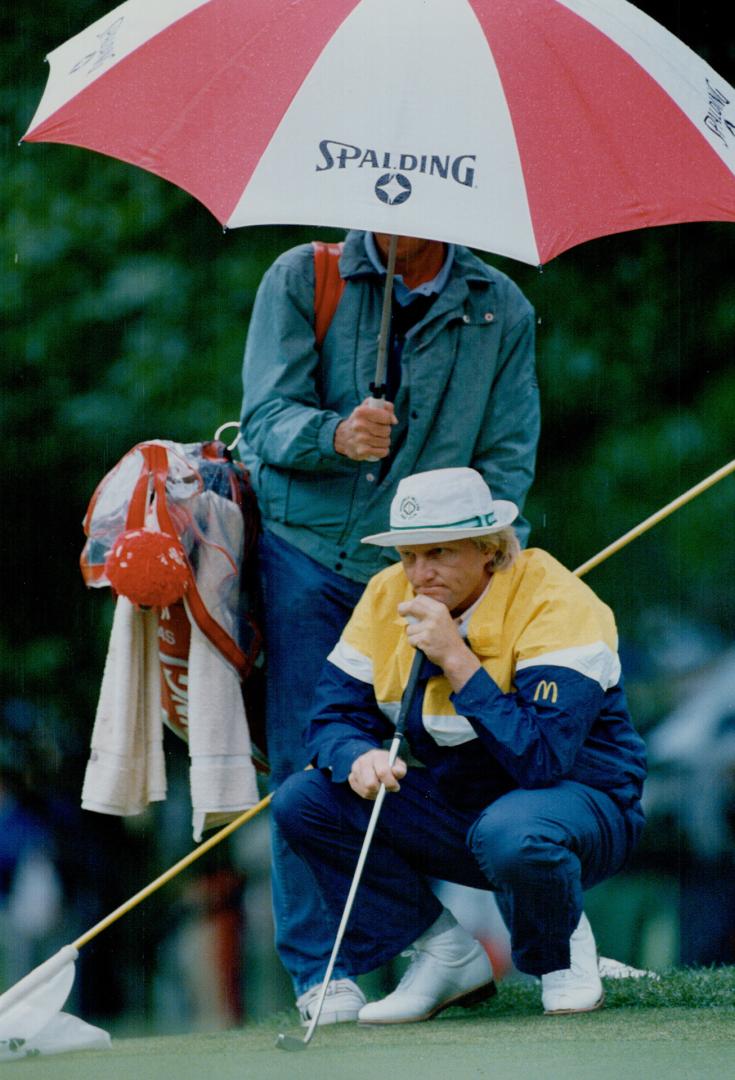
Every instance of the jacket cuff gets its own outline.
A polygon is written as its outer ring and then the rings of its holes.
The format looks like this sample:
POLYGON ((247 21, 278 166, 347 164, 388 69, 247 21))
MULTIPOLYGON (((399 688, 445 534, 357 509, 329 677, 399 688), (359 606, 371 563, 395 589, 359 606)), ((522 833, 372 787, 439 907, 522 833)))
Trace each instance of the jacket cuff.
POLYGON ((353 762, 361 755, 375 748, 375 743, 359 739, 354 739, 344 742, 337 748, 332 748, 331 752, 326 750, 319 752, 316 762, 318 768, 328 768, 331 773, 332 782, 341 783, 346 781, 351 771, 353 762))
POLYGON ((337 427, 344 417, 335 414, 329 416, 320 426, 317 438, 317 445, 319 454, 322 459, 343 462, 347 460, 344 455, 338 453, 334 447, 334 440, 337 427))

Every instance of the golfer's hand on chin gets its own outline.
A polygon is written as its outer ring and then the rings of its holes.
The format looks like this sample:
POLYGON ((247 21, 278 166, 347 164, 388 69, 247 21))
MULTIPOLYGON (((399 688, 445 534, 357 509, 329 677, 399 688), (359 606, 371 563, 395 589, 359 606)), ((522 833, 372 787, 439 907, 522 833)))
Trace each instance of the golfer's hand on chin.
POLYGON ((400 786, 398 781, 406 775, 407 767, 405 762, 397 757, 392 766, 389 765, 389 751, 382 749, 373 749, 363 754, 354 761, 348 779, 350 786, 357 794, 366 799, 375 800, 382 782, 388 791, 394 792, 399 790, 400 786))
POLYGON ((398 605, 398 614, 411 619, 406 629, 408 641, 413 647, 421 650, 428 659, 442 668, 454 691, 458 692, 480 667, 480 662, 464 642, 446 605, 431 597, 420 595, 398 605))

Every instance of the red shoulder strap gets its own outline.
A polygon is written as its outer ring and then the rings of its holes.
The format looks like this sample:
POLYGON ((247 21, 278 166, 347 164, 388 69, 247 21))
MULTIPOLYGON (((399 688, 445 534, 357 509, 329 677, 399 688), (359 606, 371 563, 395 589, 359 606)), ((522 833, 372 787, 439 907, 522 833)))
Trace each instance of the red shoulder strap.
POLYGON ((328 243, 320 241, 312 241, 314 256, 315 288, 314 292, 315 336, 317 347, 321 347, 346 285, 339 272, 339 261, 344 243, 328 243))
MULTIPOLYGON (((130 500, 126 528, 138 528, 144 525, 146 508, 149 495, 149 477, 151 478, 156 496, 156 513, 161 532, 178 538, 178 533, 170 514, 166 494, 166 479, 169 467, 167 448, 157 444, 138 444, 143 454, 144 464, 130 500)), ((202 632, 236 670, 242 679, 248 671, 251 663, 235 641, 211 615, 198 591, 194 570, 190 567, 191 574, 185 598, 185 604, 192 618, 202 632)))

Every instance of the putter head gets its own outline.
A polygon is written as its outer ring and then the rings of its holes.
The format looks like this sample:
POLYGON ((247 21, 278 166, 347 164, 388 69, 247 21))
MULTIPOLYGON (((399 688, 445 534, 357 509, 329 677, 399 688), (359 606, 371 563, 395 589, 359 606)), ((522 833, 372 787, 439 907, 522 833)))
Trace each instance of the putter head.
POLYGON ((278 1034, 275 1045, 279 1049, 289 1051, 302 1051, 306 1049, 308 1044, 302 1039, 295 1038, 295 1037, 282 1034, 278 1034))

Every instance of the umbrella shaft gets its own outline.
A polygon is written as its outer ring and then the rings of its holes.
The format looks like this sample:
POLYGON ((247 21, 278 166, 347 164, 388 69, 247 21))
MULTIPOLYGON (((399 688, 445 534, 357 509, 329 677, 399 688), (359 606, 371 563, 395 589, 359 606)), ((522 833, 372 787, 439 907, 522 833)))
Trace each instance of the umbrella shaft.
POLYGON ((378 348, 373 393, 375 397, 384 397, 386 391, 384 386, 387 362, 388 341, 390 328, 391 316, 393 282, 394 278, 398 236, 392 233, 389 243, 387 269, 384 288, 382 312, 378 343, 378 348))

